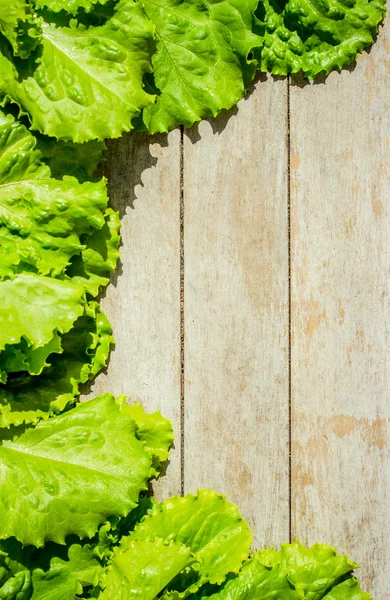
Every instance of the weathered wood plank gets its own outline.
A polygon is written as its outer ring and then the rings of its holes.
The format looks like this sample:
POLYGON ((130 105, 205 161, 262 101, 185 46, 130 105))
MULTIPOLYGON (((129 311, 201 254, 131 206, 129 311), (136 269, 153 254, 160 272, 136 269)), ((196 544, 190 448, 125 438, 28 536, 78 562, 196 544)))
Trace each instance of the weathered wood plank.
POLYGON ((286 120, 287 114, 287 83, 270 81, 260 83, 250 97, 240 103, 238 113, 199 125, 200 140, 197 129, 185 136, 184 150, 185 380, 185 492, 213 486, 236 502, 253 529, 255 545, 277 544, 288 539, 289 508, 288 503, 288 273, 286 120))
POLYGON ((338 547, 363 565, 361 576, 365 587, 375 598, 383 600, 390 598, 388 567, 390 563, 390 471, 389 466, 390 430, 389 371, 387 362, 390 324, 389 288, 390 112, 390 23, 389 19, 371 52, 362 56, 353 72, 333 73, 324 84, 291 87, 291 117, 292 331, 293 335, 292 360, 292 492, 292 535, 308 543, 322 540, 338 547))
POLYGON ((165 497, 171 494, 180 494, 181 483, 180 434, 180 131, 169 134, 169 145, 165 136, 151 138, 143 135, 132 134, 110 144, 106 173, 110 179, 110 193, 112 204, 122 214, 122 263, 108 288, 102 304, 113 326, 116 346, 112 354, 107 372, 99 376, 93 388, 94 395, 109 391, 115 394, 123 393, 135 400, 140 400, 145 408, 151 412, 160 409, 163 415, 172 420, 177 438, 176 449, 172 454, 167 477, 162 478, 154 487, 159 497, 165 497))

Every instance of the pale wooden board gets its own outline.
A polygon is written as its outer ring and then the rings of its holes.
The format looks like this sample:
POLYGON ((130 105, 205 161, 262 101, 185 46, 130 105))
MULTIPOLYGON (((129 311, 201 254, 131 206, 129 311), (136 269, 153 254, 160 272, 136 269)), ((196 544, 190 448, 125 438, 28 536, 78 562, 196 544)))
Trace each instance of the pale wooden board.
POLYGON ((325 541, 344 551, 364 566, 360 574, 364 586, 378 600, 390 599, 389 573, 390 557, 390 423, 390 389, 388 356, 390 323, 389 279, 390 121, 390 23, 389 19, 371 52, 362 56, 353 72, 333 73, 324 84, 291 87, 291 183, 292 265, 292 442, 292 534, 305 542, 325 541))
POLYGON ((147 411, 160 409, 163 415, 171 419, 177 436, 176 449, 171 454, 168 476, 153 486, 159 498, 181 493, 180 429, 180 174, 180 131, 169 134, 169 145, 166 136, 149 137, 142 135, 129 135, 111 143, 105 170, 110 179, 110 194, 113 207, 122 213, 122 263, 107 290, 102 306, 112 323, 116 345, 111 355, 108 371, 97 378, 92 391, 94 395, 110 391, 115 394, 126 394, 133 400, 140 400, 147 411))
POLYGON ((288 268, 287 175, 287 82, 258 82, 256 91, 239 105, 238 114, 220 117, 212 123, 204 122, 184 137, 184 165, 185 369, 185 492, 193 492, 198 488, 213 487, 236 503, 254 531, 254 541, 257 546, 277 544, 288 539, 289 528, 288 481, 288 268))

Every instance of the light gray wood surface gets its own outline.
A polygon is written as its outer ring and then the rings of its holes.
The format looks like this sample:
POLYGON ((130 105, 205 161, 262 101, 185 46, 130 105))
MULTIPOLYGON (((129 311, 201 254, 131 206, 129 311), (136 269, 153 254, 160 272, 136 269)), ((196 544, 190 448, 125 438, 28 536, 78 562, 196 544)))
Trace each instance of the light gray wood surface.
POLYGON ((287 82, 275 81, 259 82, 252 96, 240 103, 237 115, 223 116, 215 124, 205 122, 185 136, 184 146, 185 352, 185 491, 211 486, 226 493, 239 507, 253 529, 256 546, 279 544, 289 538, 289 478, 288 315, 288 287, 287 82), (271 114, 272 128, 267 126, 271 114))
POLYGON ((177 439, 167 474, 156 487, 159 498, 210 486, 227 493, 253 527, 256 546, 277 545, 293 536, 309 544, 319 540, 333 545, 363 565, 359 577, 376 600, 389 600, 390 522, 389 276, 390 122, 390 19, 372 50, 361 57, 355 69, 333 74, 323 83, 304 86, 264 77, 235 111, 183 134, 179 131, 161 137, 127 136, 111 145, 106 171, 110 174, 112 203, 123 213, 122 265, 102 304, 112 322, 117 343, 107 371, 96 380, 93 392, 125 393, 151 410, 159 409, 173 421, 177 439))
POLYGON ((371 53, 364 54, 353 71, 331 74, 324 84, 291 87, 291 248, 292 336, 292 535, 310 543, 322 539, 348 553, 363 566, 361 574, 364 584, 377 600, 390 598, 388 571, 390 563, 390 464, 389 291, 390 222, 389 217, 390 185, 390 30, 388 21, 371 53))

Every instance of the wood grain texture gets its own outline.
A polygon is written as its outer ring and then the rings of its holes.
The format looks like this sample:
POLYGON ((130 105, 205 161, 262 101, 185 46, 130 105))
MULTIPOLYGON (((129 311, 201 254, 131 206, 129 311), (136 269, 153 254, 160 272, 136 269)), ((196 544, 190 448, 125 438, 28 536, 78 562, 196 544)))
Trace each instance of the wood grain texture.
POLYGON ((287 199, 287 82, 269 80, 258 84, 251 96, 240 103, 238 113, 219 118, 211 124, 205 121, 184 137, 184 261, 185 277, 184 296, 185 318, 185 492, 193 492, 197 488, 212 487, 224 493, 237 504, 253 530, 255 545, 261 546, 279 543, 288 539, 288 273, 287 199))
POLYGON ((292 535, 308 543, 321 540, 335 546, 363 565, 360 575, 364 586, 377 600, 390 599, 388 568, 390 561, 390 427, 389 332, 390 328, 389 283, 390 117, 390 24, 389 19, 372 50, 360 58, 354 70, 334 73, 323 83, 301 87, 291 85, 291 201, 292 335, 292 535))
POLYGON ((108 371, 98 377, 93 387, 93 395, 110 391, 115 394, 126 394, 133 400, 140 400, 147 411, 161 410, 162 414, 172 420, 177 438, 176 449, 171 454, 168 476, 161 479, 154 487, 158 497, 181 493, 180 429, 180 140, 180 132, 176 131, 167 136, 150 137, 134 134, 128 135, 110 144, 107 163, 105 169, 110 181, 110 194, 112 205, 122 214, 122 262, 101 304, 112 323, 116 345, 111 355, 108 371))

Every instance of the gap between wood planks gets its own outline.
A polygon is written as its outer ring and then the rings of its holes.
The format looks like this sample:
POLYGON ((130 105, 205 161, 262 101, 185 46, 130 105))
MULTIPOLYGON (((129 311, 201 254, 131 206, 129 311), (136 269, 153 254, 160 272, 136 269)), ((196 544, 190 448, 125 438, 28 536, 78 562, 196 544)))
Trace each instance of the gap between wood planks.
POLYGON ((288 401, 289 405, 288 412, 289 423, 288 432, 289 463, 288 467, 289 473, 289 489, 288 493, 289 503, 289 542, 292 543, 292 313, 292 309, 291 260, 291 176, 290 169, 291 147, 291 119, 290 110, 291 106, 290 99, 290 94, 291 76, 289 75, 287 79, 287 134, 286 138, 287 150, 287 213, 288 245, 288 401))
POLYGON ((185 281, 184 278, 184 128, 182 125, 180 128, 180 346, 180 359, 181 363, 180 380, 180 410, 181 414, 180 421, 180 441, 181 463, 181 495, 184 496, 185 488, 185 453, 184 449, 185 421, 185 409, 184 400, 185 386, 185 370, 184 366, 185 354, 185 343, 184 288, 185 281))

